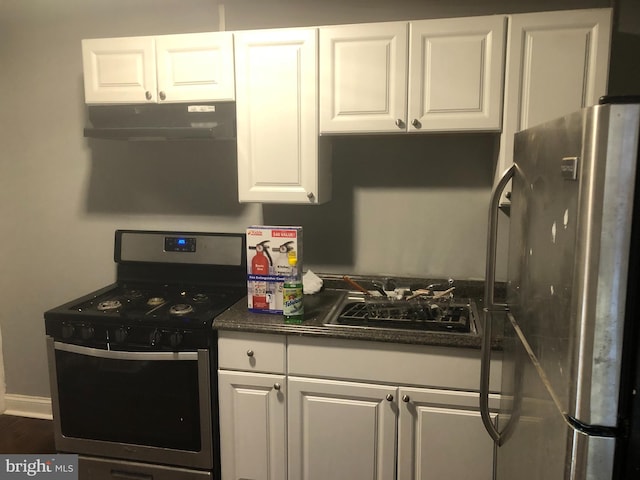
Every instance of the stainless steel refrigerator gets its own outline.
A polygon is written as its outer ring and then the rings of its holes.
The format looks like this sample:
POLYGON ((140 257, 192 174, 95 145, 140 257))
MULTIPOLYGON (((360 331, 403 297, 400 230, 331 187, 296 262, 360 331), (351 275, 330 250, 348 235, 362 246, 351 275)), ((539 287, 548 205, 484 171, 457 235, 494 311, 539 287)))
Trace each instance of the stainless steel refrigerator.
POLYGON ((601 104, 515 134, 514 163, 495 188, 490 209, 481 390, 481 405, 485 426, 496 443, 496 480, 640 479, 639 405, 639 346, 640 315, 638 311, 640 243, 637 170, 640 130, 640 98, 602 99, 601 104), (495 291, 495 266, 500 196, 510 180, 511 190, 505 299, 498 303, 495 291), (489 356, 499 354, 503 356, 500 411, 494 423, 488 413, 489 356), (496 342, 503 348, 496 352, 496 342))

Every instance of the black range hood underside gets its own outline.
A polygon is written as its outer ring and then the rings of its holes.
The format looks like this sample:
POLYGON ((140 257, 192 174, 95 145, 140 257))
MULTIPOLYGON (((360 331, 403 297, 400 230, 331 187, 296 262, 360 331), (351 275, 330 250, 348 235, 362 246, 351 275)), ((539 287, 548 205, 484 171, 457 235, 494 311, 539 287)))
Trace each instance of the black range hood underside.
POLYGON ((84 137, 131 141, 146 140, 179 140, 202 139, 235 140, 236 122, 235 103, 189 102, 191 103, 167 104, 105 105, 88 106, 89 123, 84 130, 84 137))

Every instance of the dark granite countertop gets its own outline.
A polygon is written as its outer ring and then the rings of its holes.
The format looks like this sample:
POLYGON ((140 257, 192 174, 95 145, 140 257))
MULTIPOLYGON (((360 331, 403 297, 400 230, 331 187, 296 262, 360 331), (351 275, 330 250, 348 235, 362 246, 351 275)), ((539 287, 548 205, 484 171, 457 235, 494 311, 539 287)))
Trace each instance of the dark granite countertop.
MULTIPOLYGON (((283 315, 256 313, 248 311, 246 296, 214 319, 213 328, 222 331, 235 331, 348 339, 398 343, 470 348, 481 348, 481 325, 476 325, 471 333, 444 332, 400 329, 342 326, 344 325, 325 325, 325 321, 337 307, 340 301, 349 291, 339 276, 322 276, 325 285, 319 293, 304 296, 305 317, 302 324, 291 324, 285 323, 283 315)), ((483 286, 481 282, 456 282, 456 296, 472 299, 476 304, 478 312, 481 316, 483 286)), ((352 278, 368 288, 367 280, 353 275, 352 278)), ((500 341, 493 342, 494 348, 499 348, 500 341)))

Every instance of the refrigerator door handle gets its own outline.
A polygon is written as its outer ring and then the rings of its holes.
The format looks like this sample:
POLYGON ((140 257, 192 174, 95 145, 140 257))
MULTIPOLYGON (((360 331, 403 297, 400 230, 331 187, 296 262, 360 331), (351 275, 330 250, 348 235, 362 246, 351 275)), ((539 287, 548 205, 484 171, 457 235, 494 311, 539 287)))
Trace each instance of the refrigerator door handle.
POLYGON ((486 262, 484 322, 482 330, 480 386, 480 413, 485 428, 496 444, 501 445, 502 436, 491 419, 489 408, 490 373, 492 325, 492 311, 497 307, 506 307, 506 304, 495 304, 494 298, 497 242, 499 202, 502 194, 508 183, 514 176, 516 168, 514 163, 505 171, 500 180, 494 188, 491 199, 489 211, 487 248, 486 262))
POLYGON ((502 435, 493 422, 490 415, 489 404, 490 376, 491 346, 491 327, 492 321, 491 317, 492 313, 488 310, 484 308, 484 320, 483 335, 481 349, 480 395, 479 396, 479 402, 481 418, 487 432, 499 447, 502 443, 502 435))
POLYGON ((494 301, 496 259, 499 204, 501 196, 509 181, 514 177, 516 169, 515 164, 512 164, 503 174, 501 178, 494 188, 492 195, 489 209, 488 226, 487 251, 486 258, 485 293, 484 305, 486 309, 492 310, 497 306, 506 308, 506 304, 500 304, 496 305, 494 301))

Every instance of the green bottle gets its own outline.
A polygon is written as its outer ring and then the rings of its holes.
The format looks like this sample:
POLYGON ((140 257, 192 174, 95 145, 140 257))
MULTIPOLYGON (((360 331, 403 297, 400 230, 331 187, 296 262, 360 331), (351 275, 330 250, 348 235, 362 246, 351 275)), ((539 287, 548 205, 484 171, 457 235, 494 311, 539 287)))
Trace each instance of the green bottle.
POLYGON ((302 324, 304 316, 303 295, 303 283, 297 268, 297 259, 295 251, 289 252, 288 261, 291 268, 291 274, 285 280, 283 286, 283 315, 286 323, 297 324, 302 324))

